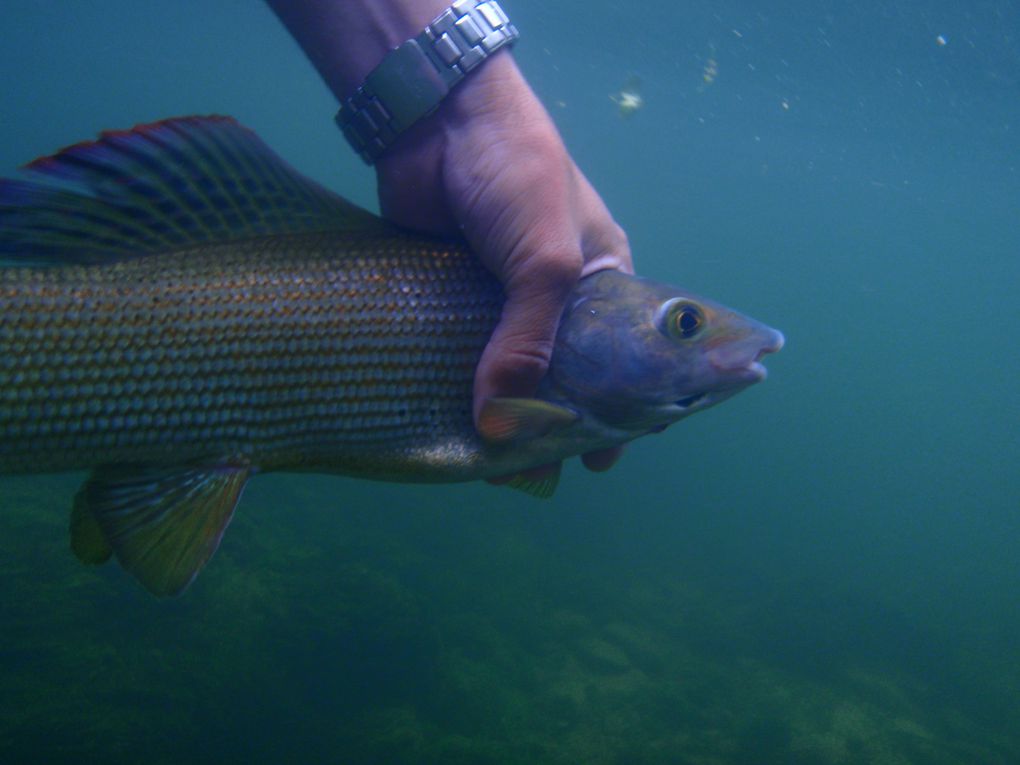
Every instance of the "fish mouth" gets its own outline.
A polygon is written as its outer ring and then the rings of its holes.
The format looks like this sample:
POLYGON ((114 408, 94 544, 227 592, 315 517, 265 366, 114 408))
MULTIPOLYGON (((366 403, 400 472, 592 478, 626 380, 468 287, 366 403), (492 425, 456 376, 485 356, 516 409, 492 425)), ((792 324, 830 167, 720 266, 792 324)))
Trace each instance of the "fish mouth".
POLYGON ((782 332, 766 328, 767 332, 751 360, 741 359, 733 359, 733 366, 728 366, 724 363, 725 359, 709 359, 712 364, 722 375, 718 388, 686 396, 674 401, 673 405, 686 414, 691 408, 703 403, 707 406, 711 406, 727 398, 742 389, 766 379, 769 373, 761 360, 766 356, 779 351, 786 342, 782 332))
POLYGON ((760 361, 756 360, 748 364, 744 371, 746 371, 748 377, 752 383, 762 381, 766 379, 768 375, 767 369, 760 361))
POLYGON ((758 333, 754 357, 748 361, 745 354, 743 360, 739 357, 752 349, 747 347, 751 343, 737 343, 732 346, 718 349, 709 355, 709 361, 716 370, 733 378, 738 385, 749 385, 767 379, 767 370, 761 361, 766 355, 778 352, 785 345, 785 338, 781 332, 763 327, 763 331, 758 333))
POLYGON ((766 355, 780 351, 785 344, 785 338, 782 332, 775 330, 770 330, 771 334, 769 342, 764 345, 759 352, 755 360, 758 361, 766 355))
POLYGON ((754 359, 747 365, 746 369, 753 382, 759 382, 765 380, 768 374, 766 367, 760 362, 766 355, 778 352, 785 345, 785 339, 782 333, 775 330, 771 330, 771 335, 768 342, 759 350, 754 359))
POLYGON ((706 398, 707 393, 700 393, 682 398, 674 402, 676 406, 682 409, 686 409, 706 398))
MULTIPOLYGON (((657 413, 665 419, 650 427, 647 432, 652 433, 659 433, 665 430, 670 424, 691 414, 690 410, 699 404, 709 399, 709 392, 704 392, 683 397, 674 401, 670 404, 664 404, 659 407, 657 413)), ((709 400, 707 406, 711 405, 713 401, 709 400)))

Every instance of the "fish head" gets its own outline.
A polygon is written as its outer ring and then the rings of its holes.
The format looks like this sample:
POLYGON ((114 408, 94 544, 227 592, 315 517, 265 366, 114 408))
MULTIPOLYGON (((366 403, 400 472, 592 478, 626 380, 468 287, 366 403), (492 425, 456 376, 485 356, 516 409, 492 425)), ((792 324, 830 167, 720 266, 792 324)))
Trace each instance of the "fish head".
POLYGON ((548 378, 551 390, 572 407, 594 416, 612 428, 637 434, 658 431, 683 418, 717 404, 767 376, 761 358, 782 348, 783 334, 718 303, 661 283, 608 270, 589 275, 579 283, 561 320, 548 378))

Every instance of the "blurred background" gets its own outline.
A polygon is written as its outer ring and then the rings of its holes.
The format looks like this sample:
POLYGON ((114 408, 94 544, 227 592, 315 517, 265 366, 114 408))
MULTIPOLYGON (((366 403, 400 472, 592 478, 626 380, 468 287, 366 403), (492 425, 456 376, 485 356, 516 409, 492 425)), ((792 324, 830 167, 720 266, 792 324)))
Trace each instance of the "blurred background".
MULTIPOLYGON (((0 760, 7 762, 223 762, 460 763, 889 763, 1014 763, 1020 761, 1020 481, 1018 477, 1020 277, 1020 4, 1004 0, 762 4, 506 0, 504 6, 523 33, 514 54, 561 129, 570 150, 629 234, 638 270, 722 301, 784 331, 788 346, 769 361, 770 379, 724 405, 630 446, 618 468, 598 476, 570 464, 555 498, 545 502, 490 485, 398 486, 319 476, 266 476, 251 483, 218 554, 184 598, 156 602, 115 565, 86 570, 67 550, 67 513, 81 475, 3 478, 0 490, 0 760), (617 103, 623 90, 640 95, 641 107, 625 115, 617 103)), ((374 176, 349 150, 331 121, 337 105, 278 22, 261 2, 7 1, 0 8, 0 173, 105 130, 182 114, 231 113, 297 167, 363 206, 375 207, 374 176)))

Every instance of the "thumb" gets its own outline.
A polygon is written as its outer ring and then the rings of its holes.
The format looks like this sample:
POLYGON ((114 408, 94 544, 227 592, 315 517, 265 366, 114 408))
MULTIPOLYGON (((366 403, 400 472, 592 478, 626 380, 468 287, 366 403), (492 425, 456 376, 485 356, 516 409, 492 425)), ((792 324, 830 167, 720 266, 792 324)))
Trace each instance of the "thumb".
POLYGON ((549 365, 559 322, 567 297, 580 276, 581 263, 580 252, 531 257, 505 286, 506 298, 499 321, 482 355, 476 372, 474 390, 474 412, 476 424, 482 404, 491 397, 530 397, 534 394, 549 365))

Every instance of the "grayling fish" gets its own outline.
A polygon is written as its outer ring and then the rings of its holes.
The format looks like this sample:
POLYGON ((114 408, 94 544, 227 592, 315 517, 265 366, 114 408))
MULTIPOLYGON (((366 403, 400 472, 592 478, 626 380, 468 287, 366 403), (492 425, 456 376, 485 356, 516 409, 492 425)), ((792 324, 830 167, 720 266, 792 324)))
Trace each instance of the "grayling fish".
MULTIPOLYGON (((29 164, 25 180, 0 180, 0 330, 0 473, 92 470, 74 501, 71 546, 82 560, 98 564, 112 555, 158 596, 183 591, 214 552, 249 476, 274 470, 329 472, 390 481, 449 482, 502 476, 634 439, 717 403, 766 376, 760 358, 782 347, 782 335, 734 311, 676 288, 612 271, 596 273, 580 281, 562 318, 550 369, 535 399, 491 399, 483 408, 477 432, 471 417, 472 374, 503 305, 500 285, 460 243, 409 234, 358 208, 294 171, 249 131, 226 117, 175 119, 112 133, 29 164)), ((545 497, 553 492, 557 475, 539 481, 515 480, 510 485, 545 497)))

